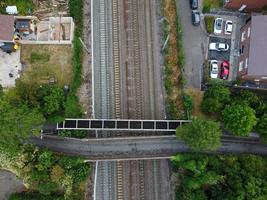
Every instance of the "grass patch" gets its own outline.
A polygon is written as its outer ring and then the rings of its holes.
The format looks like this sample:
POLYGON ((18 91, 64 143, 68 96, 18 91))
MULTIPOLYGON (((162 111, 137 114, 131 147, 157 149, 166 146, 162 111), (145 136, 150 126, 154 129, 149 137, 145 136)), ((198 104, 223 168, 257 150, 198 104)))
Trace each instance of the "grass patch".
POLYGON ((219 8, 223 6, 223 0, 204 0, 203 3, 203 7, 202 11, 203 13, 207 13, 211 11, 210 10, 215 8, 219 8))
POLYGON ((32 54, 31 52, 30 58, 30 62, 31 64, 36 63, 44 63, 49 61, 50 57, 50 55, 46 53, 39 53, 33 52, 32 54))
POLYGON ((204 19, 206 27, 207 32, 210 34, 213 32, 213 29, 215 17, 211 16, 205 16, 204 19))
POLYGON ((5 14, 6 14, 5 10, 7 6, 17 6, 18 11, 19 15, 27 15, 32 14, 35 9, 35 6, 32 0, 1 0, 0 5, 0 13, 5 14))
POLYGON ((38 85, 48 83, 50 79, 54 79, 59 86, 63 86, 65 84, 70 84, 72 79, 72 70, 71 61, 72 53, 70 45, 33 45, 23 44, 21 50, 21 61, 26 67, 24 71, 22 76, 22 80, 28 82, 38 84, 38 85))

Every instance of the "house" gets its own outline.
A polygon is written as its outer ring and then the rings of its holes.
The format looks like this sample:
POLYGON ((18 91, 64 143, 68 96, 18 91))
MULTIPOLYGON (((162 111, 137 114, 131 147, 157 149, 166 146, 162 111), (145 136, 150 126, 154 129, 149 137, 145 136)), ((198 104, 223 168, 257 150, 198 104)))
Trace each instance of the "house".
POLYGON ((267 6, 267 0, 225 0, 225 4, 224 7, 228 9, 235 10, 244 11, 242 10, 249 11, 258 11, 267 6))
POLYGON ((241 27, 240 46, 239 52, 240 54, 238 60, 238 77, 244 80, 258 82, 267 83, 267 43, 266 44, 267 38, 267 15, 256 15, 252 14, 251 20, 248 21, 245 26, 241 27))
POLYGON ((15 16, 4 15, 0 15, 0 43, 9 42, 13 42, 14 25, 15 20, 14 17, 15 16))

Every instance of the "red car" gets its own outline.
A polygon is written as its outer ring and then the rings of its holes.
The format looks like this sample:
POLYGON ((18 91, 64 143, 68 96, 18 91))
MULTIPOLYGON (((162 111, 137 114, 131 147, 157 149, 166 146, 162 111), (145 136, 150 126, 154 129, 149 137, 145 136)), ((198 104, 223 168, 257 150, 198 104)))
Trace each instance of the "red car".
POLYGON ((229 75, 229 69, 230 65, 228 61, 224 61, 221 63, 221 67, 220 78, 224 80, 227 80, 229 75))

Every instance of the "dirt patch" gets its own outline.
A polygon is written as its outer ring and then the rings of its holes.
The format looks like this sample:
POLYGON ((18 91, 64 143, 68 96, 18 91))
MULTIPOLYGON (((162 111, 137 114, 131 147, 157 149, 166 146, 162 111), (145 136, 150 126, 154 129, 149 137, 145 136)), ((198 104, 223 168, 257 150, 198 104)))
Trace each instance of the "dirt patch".
POLYGON ((201 104, 204 94, 204 92, 194 88, 188 88, 186 91, 186 93, 193 97, 194 105, 194 106, 192 114, 195 116, 200 117, 204 117, 204 114, 202 113, 200 108, 201 104))
POLYGON ((70 84, 72 79, 72 60, 71 62, 72 54, 72 50, 70 45, 22 45, 21 50, 21 60, 23 73, 22 74, 22 80, 26 81, 30 81, 32 83, 40 84, 55 80, 55 82, 61 86, 65 84, 70 84), (35 59, 38 58, 45 58, 46 59, 35 59), (49 57, 45 56, 49 54, 49 57))

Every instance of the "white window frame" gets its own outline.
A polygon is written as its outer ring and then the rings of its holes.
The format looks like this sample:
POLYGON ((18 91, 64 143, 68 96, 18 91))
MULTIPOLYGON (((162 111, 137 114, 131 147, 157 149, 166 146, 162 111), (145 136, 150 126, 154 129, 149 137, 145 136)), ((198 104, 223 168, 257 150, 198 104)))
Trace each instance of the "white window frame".
POLYGON ((248 27, 247 34, 247 38, 251 37, 250 36, 250 34, 251 30, 250 27, 248 27))
POLYGON ((239 62, 239 72, 241 72, 244 68, 244 64, 243 60, 239 62))

